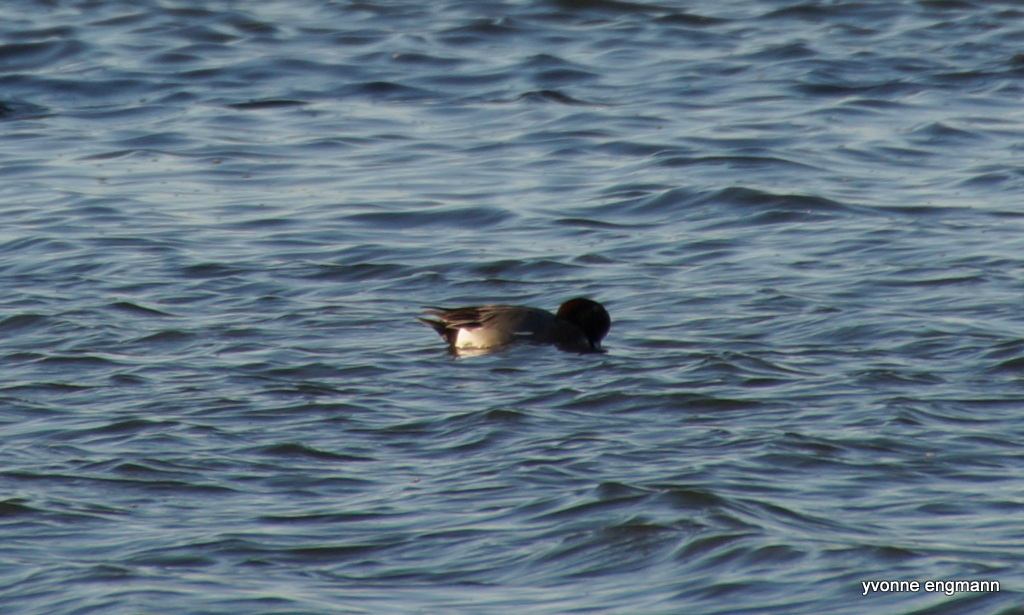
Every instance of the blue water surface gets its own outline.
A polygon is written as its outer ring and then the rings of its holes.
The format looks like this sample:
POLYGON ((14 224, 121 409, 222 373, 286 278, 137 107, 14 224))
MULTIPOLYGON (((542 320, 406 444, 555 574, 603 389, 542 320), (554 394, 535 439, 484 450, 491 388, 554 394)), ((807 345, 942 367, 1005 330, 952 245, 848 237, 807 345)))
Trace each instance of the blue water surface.
POLYGON ((502 0, 290 0, 189 2, 184 0, 14 2, 0 9, 0 508, 0 612, 30 615, 505 613, 720 614, 1024 614, 1024 12, 1017 2, 969 0, 502 0), (550 309, 580 294, 603 301, 614 319, 605 354, 579 355, 534 345, 458 359, 416 318, 421 306, 523 303, 550 309), (919 581, 918 591, 868 591, 867 581, 919 581), (924 590, 926 581, 987 581, 976 588, 924 590))

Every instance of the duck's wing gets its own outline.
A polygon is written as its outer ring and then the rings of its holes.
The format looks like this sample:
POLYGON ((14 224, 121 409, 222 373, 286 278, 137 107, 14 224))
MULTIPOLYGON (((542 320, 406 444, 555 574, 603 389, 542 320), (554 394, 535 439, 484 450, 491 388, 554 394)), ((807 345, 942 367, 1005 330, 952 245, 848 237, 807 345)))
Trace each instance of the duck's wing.
POLYGON ((434 329, 445 341, 454 346, 457 342, 459 329, 476 329, 495 317, 495 308, 500 306, 474 306, 454 308, 448 308, 436 306, 424 306, 424 313, 436 319, 418 318, 420 322, 434 329))
POLYGON ((439 319, 436 321, 427 321, 441 323, 450 328, 473 328, 483 326, 496 320, 500 320, 522 309, 509 305, 486 305, 482 306, 473 306, 454 308, 448 308, 433 306, 424 306, 425 313, 439 319))

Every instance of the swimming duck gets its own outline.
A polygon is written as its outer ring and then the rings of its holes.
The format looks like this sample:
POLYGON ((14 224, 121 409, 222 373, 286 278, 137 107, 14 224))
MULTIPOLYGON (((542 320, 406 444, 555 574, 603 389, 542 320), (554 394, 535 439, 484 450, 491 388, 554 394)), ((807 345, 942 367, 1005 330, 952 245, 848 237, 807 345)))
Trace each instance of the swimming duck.
POLYGON ((437 319, 418 318, 421 322, 433 328, 450 346, 452 350, 494 348, 519 341, 541 344, 553 344, 564 350, 583 352, 601 352, 600 342, 610 330, 611 318, 601 303, 585 298, 574 298, 562 304, 555 315, 540 308, 515 305, 488 305, 454 308, 426 307, 425 312, 437 319))

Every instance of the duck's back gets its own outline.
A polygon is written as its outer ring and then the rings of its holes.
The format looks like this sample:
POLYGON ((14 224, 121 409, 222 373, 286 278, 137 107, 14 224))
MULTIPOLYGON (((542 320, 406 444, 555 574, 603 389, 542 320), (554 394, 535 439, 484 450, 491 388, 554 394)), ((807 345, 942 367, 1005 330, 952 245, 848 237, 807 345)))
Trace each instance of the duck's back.
POLYGON ((549 341, 550 333, 556 321, 555 316, 545 310, 523 306, 503 305, 487 305, 452 309, 432 308, 427 312, 436 317, 437 321, 423 321, 436 329, 454 348, 490 348, 521 340, 543 342, 549 341))

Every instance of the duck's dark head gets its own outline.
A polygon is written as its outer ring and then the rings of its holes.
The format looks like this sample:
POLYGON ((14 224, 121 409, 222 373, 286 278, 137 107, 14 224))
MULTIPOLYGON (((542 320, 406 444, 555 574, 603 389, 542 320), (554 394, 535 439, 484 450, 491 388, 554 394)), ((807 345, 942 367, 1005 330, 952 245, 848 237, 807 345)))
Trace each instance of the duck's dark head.
POLYGON ((590 345, 591 349, 600 349, 600 343, 610 329, 611 321, 609 314, 600 303, 586 298, 574 298, 562 304, 557 313, 558 318, 574 323, 582 330, 590 345))

